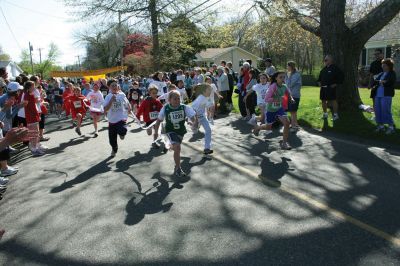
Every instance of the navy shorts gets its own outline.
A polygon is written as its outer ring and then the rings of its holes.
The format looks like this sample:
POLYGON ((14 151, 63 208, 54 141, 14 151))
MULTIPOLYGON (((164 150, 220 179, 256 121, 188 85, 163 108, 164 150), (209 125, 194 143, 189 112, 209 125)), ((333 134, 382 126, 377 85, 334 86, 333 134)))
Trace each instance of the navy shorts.
POLYGON ((275 112, 266 112, 266 116, 265 120, 266 124, 272 124, 277 121, 280 117, 286 117, 287 115, 283 108, 282 107, 275 112))
POLYGON ((299 106, 300 98, 293 98, 295 101, 295 103, 291 103, 289 100, 288 105, 288 110, 286 111, 291 112, 297 112, 299 106))
POLYGON ((168 136, 168 137, 171 144, 181 144, 183 139, 183 136, 179 135, 175 132, 169 132, 165 134, 168 136))

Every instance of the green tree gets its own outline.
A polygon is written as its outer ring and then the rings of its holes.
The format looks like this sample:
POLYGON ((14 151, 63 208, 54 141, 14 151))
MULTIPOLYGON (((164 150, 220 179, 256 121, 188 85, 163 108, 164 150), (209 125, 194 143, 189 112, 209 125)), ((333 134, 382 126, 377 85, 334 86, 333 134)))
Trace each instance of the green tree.
POLYGON ((277 1, 266 0, 262 1, 255 1, 259 6, 269 14, 271 5, 275 5, 275 8, 282 10, 282 14, 294 20, 304 29, 318 36, 321 40, 324 54, 331 54, 335 58, 336 64, 345 72, 344 86, 340 86, 338 92, 338 100, 341 108, 348 109, 356 107, 362 102, 358 91, 358 67, 360 54, 366 42, 393 19, 400 11, 400 0, 384 0, 375 6, 373 1, 360 1, 367 5, 360 17, 360 12, 353 12, 352 10, 354 1, 350 1, 346 6, 346 0, 323 0, 319 1, 315 0, 285 0, 277 1))
POLYGON ((0 61, 10 61, 11 59, 10 55, 6 54, 3 50, 1 46, 0 47, 0 61))
POLYGON ((162 32, 160 36, 160 48, 162 52, 160 55, 160 63, 162 68, 166 70, 177 67, 184 68, 189 66, 195 57, 194 55, 207 47, 204 41, 205 37, 196 25, 183 15, 181 15, 174 19, 162 32))

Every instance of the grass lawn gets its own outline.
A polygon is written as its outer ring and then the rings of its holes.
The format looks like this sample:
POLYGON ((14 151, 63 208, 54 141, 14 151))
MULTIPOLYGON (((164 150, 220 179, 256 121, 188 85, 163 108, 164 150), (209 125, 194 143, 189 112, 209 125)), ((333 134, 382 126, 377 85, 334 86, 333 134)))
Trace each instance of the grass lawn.
MULTIPOLYGON (((298 113, 299 124, 303 127, 307 127, 322 130, 336 132, 353 135, 353 136, 381 141, 388 142, 400 145, 400 130, 397 129, 395 134, 390 135, 386 135, 383 133, 375 133, 376 125, 375 121, 370 118, 374 115, 372 114, 364 112, 343 112, 339 113, 340 119, 333 124, 331 120, 331 114, 326 124, 321 118, 322 114, 322 110, 319 98, 319 87, 312 87, 302 86, 300 105, 298 113)), ((396 125, 400 125, 400 103, 398 94, 393 98, 392 109, 393 117, 396 125)), ((372 106, 372 99, 369 98, 370 92, 368 89, 360 88, 359 91, 364 104, 372 106)), ((234 112, 238 112, 238 95, 234 94, 233 103, 234 101, 234 112)))

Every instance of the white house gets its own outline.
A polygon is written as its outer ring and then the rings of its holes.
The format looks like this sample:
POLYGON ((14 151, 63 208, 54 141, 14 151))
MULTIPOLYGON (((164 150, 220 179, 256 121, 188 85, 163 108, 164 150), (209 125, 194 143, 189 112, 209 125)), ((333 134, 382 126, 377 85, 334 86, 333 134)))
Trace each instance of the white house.
POLYGON ((209 48, 196 54, 196 58, 194 61, 197 66, 205 67, 209 67, 215 64, 219 65, 222 60, 227 61, 225 62, 231 61, 233 66, 233 71, 238 72, 240 68, 240 64, 241 60, 245 61, 251 58, 253 66, 257 67, 257 62, 263 59, 237 46, 232 47, 222 48, 209 48))
POLYGON ((396 18, 386 26, 380 31, 376 34, 366 43, 364 48, 360 57, 360 66, 367 67, 375 60, 374 53, 374 49, 381 49, 384 54, 384 58, 392 57, 395 62, 395 69, 397 76, 397 80, 400 81, 400 23, 400 19, 396 18))
POLYGON ((0 68, 6 68, 7 72, 8 72, 8 76, 10 80, 15 80, 16 77, 23 73, 23 71, 15 62, 11 61, 0 61, 0 68))

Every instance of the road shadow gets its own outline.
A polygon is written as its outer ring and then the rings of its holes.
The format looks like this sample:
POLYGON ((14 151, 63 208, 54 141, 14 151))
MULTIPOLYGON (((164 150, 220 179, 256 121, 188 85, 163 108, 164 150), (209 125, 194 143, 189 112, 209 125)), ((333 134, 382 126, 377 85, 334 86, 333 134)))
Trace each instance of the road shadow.
POLYGON ((258 176, 263 183, 268 186, 273 187, 280 187, 281 183, 280 179, 290 170, 294 170, 289 167, 288 161, 291 161, 291 159, 285 157, 281 157, 281 162, 277 163, 273 162, 266 156, 261 155, 262 159, 260 166, 261 170, 261 172, 259 176, 258 176))
POLYGON ((109 165, 111 162, 108 161, 113 157, 109 157, 95 165, 91 167, 77 176, 75 178, 65 182, 58 186, 51 189, 49 193, 58 193, 70 188, 75 187, 73 186, 84 182, 99 174, 105 173, 110 171, 111 167, 109 165))
MULTIPOLYGON (((151 179, 157 180, 153 184, 153 186, 144 192, 133 192, 138 195, 133 197, 128 201, 125 209, 126 211, 126 217, 124 223, 127 225, 133 225, 137 224, 143 220, 146 215, 153 214, 160 212, 164 213, 169 211, 173 204, 172 202, 164 203, 164 201, 173 189, 180 189, 184 187, 180 184, 173 181, 171 187, 166 179, 162 178, 160 173, 155 173, 151 179)), ((140 184, 137 188, 141 188, 140 184)), ((136 186, 138 182, 136 179, 136 186)))
POLYGON ((88 140, 92 138, 86 135, 82 135, 82 136, 75 137, 68 141, 63 143, 61 143, 56 147, 51 148, 47 150, 46 151, 46 155, 50 155, 59 153, 64 151, 66 148, 81 144, 88 140))

